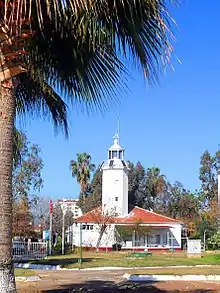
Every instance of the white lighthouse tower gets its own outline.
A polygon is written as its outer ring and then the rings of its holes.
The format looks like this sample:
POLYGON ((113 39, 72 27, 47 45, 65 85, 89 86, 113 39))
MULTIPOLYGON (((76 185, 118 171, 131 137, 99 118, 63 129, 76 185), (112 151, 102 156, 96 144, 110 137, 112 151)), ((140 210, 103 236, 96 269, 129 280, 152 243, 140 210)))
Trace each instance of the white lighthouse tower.
POLYGON ((128 214, 128 166, 124 158, 124 150, 119 144, 119 133, 114 138, 114 142, 112 146, 108 150, 108 160, 104 161, 101 166, 102 174, 102 207, 104 211, 114 212, 118 216, 124 216, 128 214))

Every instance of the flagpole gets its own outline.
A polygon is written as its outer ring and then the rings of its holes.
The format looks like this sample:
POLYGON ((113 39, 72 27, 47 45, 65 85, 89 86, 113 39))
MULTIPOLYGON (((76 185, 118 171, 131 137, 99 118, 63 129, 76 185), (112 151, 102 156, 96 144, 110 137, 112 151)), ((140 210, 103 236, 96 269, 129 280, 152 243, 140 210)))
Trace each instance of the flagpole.
POLYGON ((53 254, 52 253, 52 221, 53 207, 52 198, 50 201, 50 220, 49 235, 49 255, 53 254))

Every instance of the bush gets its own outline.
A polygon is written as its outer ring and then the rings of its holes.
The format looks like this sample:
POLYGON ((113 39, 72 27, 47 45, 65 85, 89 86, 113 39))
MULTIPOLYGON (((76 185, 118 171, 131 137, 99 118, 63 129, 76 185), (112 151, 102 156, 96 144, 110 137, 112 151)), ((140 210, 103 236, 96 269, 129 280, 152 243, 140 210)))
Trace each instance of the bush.
POLYGON ((207 240, 207 243, 208 249, 215 250, 220 249, 220 232, 218 232, 215 234, 207 240))

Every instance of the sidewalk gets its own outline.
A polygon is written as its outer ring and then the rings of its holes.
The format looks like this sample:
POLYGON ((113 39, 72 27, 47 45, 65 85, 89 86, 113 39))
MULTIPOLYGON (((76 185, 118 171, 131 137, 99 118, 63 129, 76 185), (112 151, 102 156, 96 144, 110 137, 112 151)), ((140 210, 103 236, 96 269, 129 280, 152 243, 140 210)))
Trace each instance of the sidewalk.
POLYGON ((71 292, 76 292, 75 289, 87 288, 87 290, 77 292, 114 292, 121 292, 125 293, 136 292, 156 293, 175 292, 191 292, 195 293, 210 292, 220 292, 220 283, 195 282, 175 281, 171 281, 145 284, 141 283, 128 283, 123 277, 126 271, 86 271, 82 272, 78 271, 37 271, 37 275, 41 278, 41 281, 34 283, 26 282, 17 282, 19 291, 19 293, 42 293, 40 292, 48 293, 71 292))

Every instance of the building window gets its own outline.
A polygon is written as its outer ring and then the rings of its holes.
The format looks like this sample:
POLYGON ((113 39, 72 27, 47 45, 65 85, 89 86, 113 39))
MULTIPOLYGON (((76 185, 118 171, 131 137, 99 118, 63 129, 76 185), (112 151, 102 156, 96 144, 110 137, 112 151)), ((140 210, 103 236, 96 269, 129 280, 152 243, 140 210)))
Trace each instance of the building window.
POLYGON ((112 154, 110 150, 109 153, 109 160, 112 159, 112 154))
POLYGON ((112 158, 117 158, 117 151, 112 151, 112 158))
POLYGON ((156 237, 156 244, 158 244, 159 246, 160 242, 160 238, 161 238, 159 234, 157 235, 156 235, 155 239, 156 237))
POLYGON ((167 234, 165 232, 163 235, 163 245, 167 245, 167 234))
POLYGON ((87 225, 83 224, 82 226, 82 230, 93 230, 93 225, 87 225))
POLYGON ((118 201, 118 197, 115 197, 115 201, 117 202, 118 201))
POLYGON ((122 156, 123 153, 121 149, 119 152, 119 159, 120 159, 124 158, 122 156))

